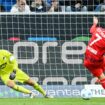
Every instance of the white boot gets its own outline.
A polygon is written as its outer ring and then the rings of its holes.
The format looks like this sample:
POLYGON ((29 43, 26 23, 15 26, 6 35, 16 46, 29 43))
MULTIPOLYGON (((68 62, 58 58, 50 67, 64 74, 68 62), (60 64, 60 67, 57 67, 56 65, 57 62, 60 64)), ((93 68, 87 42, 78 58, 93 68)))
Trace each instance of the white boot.
POLYGON ((45 97, 46 98, 55 98, 51 95, 46 94, 45 97))
POLYGON ((30 93, 30 98, 34 98, 35 97, 35 93, 31 92, 33 93, 30 93))

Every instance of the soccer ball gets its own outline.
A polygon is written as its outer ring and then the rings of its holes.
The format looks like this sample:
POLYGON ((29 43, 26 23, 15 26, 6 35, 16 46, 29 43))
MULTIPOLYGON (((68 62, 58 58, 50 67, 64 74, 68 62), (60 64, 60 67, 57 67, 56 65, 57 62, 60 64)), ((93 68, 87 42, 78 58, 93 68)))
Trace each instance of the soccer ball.
POLYGON ((81 97, 86 100, 90 100, 88 99, 92 98, 92 94, 91 90, 86 89, 82 89, 84 90, 81 90, 81 97))

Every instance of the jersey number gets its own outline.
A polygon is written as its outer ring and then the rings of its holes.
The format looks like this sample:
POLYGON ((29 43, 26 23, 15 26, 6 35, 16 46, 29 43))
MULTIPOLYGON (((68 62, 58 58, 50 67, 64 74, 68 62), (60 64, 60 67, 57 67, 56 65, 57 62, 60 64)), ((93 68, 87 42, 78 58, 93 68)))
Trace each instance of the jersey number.
POLYGON ((91 42, 90 45, 91 46, 98 41, 102 39, 102 37, 98 34, 96 32, 96 39, 91 42))

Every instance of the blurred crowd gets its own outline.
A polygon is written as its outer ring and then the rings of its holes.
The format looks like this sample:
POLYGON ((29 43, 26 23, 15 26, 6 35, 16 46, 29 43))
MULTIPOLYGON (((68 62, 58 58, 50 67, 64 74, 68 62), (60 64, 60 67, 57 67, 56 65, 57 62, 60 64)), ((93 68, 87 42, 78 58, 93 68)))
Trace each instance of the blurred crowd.
POLYGON ((27 13, 32 12, 73 12, 78 11, 76 12, 80 11, 83 12, 92 11, 101 12, 105 11, 105 0, 0 0, 0 12, 13 12, 11 13, 23 12, 27 13))

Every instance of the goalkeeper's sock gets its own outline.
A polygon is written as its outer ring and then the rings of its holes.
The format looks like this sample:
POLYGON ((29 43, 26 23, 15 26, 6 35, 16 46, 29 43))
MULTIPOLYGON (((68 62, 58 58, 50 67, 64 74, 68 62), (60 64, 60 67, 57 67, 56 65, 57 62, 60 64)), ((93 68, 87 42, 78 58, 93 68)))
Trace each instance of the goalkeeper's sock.
POLYGON ((46 96, 46 93, 42 87, 37 83, 35 83, 33 87, 35 88, 33 89, 35 89, 41 93, 42 94, 44 95, 42 96, 46 96))
POLYGON ((30 94, 31 92, 31 91, 21 86, 17 85, 16 85, 11 89, 13 89, 20 92, 27 94, 30 94))
POLYGON ((105 78, 101 80, 100 79, 100 83, 105 90, 105 78))

